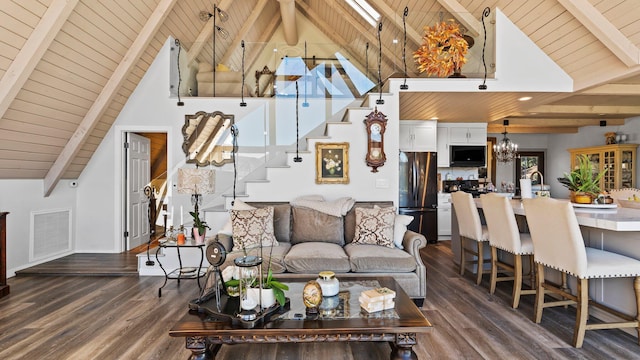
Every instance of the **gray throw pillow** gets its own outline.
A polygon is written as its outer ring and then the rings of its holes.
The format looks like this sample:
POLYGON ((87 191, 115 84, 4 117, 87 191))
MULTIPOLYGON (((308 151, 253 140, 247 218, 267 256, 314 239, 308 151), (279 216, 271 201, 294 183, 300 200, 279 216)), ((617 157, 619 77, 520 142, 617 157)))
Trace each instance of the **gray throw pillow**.
POLYGON ((322 242, 333 243, 342 246, 344 245, 344 237, 343 218, 329 215, 312 209, 299 207, 292 207, 293 222, 292 229, 291 243, 294 244, 305 242, 322 242))

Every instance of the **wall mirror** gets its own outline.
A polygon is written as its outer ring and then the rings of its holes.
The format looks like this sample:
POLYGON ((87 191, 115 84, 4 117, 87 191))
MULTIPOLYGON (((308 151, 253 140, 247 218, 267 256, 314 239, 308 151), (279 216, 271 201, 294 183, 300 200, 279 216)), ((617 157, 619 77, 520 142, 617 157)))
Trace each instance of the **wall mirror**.
POLYGON ((231 133, 231 128, 234 123, 234 116, 217 111, 210 113, 200 111, 192 115, 185 115, 185 123, 182 129, 183 137, 184 141, 182 147, 187 158, 186 163, 194 163, 198 166, 205 166, 209 165, 220 166, 232 162, 233 143, 231 133))

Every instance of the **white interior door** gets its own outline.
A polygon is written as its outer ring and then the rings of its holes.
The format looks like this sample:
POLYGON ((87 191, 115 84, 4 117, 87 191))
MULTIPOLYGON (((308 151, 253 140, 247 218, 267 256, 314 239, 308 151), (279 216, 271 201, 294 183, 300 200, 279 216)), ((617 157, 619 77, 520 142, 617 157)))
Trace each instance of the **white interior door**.
POLYGON ((128 234, 127 238, 127 250, 130 250, 149 241, 150 233, 148 214, 149 199, 144 192, 144 187, 150 182, 150 140, 142 136, 132 133, 128 133, 128 138, 126 179, 127 187, 127 223, 126 230, 128 234))

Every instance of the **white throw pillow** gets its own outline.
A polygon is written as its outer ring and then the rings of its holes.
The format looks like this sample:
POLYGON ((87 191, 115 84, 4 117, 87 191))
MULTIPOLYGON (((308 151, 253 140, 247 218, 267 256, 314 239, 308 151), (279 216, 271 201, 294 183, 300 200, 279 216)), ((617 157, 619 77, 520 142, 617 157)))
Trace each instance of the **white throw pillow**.
MULTIPOLYGON (((240 200, 236 199, 233 205, 232 210, 253 210, 257 208, 255 207, 254 207, 240 200)), ((233 229, 231 217, 230 215, 229 218, 221 230, 218 231, 219 234, 223 234, 231 236, 233 235, 233 229)))
POLYGON ((407 231, 407 227, 414 219, 414 217, 409 215, 396 214, 394 222, 394 243, 396 247, 400 249, 404 249, 403 245, 403 241, 404 235, 407 231))

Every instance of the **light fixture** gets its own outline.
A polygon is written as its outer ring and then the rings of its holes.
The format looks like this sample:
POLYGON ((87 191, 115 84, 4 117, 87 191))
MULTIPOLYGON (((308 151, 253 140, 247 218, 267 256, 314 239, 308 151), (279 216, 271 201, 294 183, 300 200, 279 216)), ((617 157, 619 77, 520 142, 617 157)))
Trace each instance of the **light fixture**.
POLYGON ((213 78, 213 97, 217 96, 216 95, 216 73, 217 69, 216 56, 216 39, 218 34, 222 39, 226 39, 229 37, 229 33, 225 29, 221 27, 216 24, 216 19, 218 19, 222 22, 226 22, 229 18, 228 14, 223 10, 218 7, 214 3, 214 14, 203 11, 199 12, 199 18, 203 21, 207 21, 211 18, 213 18, 213 26, 212 43, 213 47, 212 52, 213 78))
MULTIPOLYGON (((202 198, 204 194, 211 194, 215 193, 215 171, 197 167, 195 168, 178 169, 178 177, 177 192, 183 194, 191 194, 191 202, 194 207, 194 212, 199 213, 199 207, 202 203, 202 198)), ((184 219, 180 219, 180 223, 183 223, 184 219)))
POLYGON ((512 142, 507 136, 507 132, 506 128, 509 124, 509 120, 505 119, 502 124, 505 126, 505 130, 502 134, 504 136, 500 143, 493 145, 493 150, 495 154, 497 162, 507 163, 511 162, 516 158, 517 154, 518 145, 512 142))
POLYGON ((523 101, 522 102, 531 100, 533 98, 530 96, 525 96, 518 98, 519 101, 523 101))

